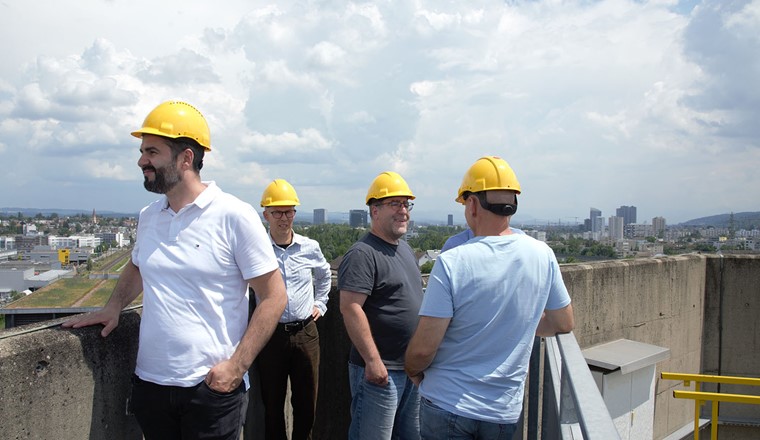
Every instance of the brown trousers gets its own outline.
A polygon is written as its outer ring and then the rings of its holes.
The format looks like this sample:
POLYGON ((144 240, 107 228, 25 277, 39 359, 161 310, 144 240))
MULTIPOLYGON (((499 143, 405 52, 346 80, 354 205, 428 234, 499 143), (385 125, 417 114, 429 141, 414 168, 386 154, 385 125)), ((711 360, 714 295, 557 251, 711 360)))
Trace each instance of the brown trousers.
POLYGON ((298 331, 287 332, 281 324, 277 326, 270 340, 257 357, 261 381, 261 394, 265 410, 265 431, 267 440, 287 440, 284 408, 286 397, 288 378, 291 385, 291 404, 293 411, 293 423, 292 440, 310 440, 315 417, 318 387, 319 361, 320 357, 319 336, 316 324, 312 321, 298 331))

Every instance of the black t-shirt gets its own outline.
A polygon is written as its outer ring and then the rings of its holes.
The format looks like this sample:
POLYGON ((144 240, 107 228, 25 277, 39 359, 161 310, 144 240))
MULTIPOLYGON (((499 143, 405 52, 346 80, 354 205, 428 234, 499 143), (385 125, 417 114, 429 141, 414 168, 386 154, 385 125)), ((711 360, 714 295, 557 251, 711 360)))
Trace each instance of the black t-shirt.
MULTIPOLYGON (((346 253, 340 265, 338 273, 338 289, 369 295, 363 306, 375 343, 386 368, 393 370, 403 369, 405 351, 419 320, 418 314, 423 296, 421 275, 412 249, 405 241, 400 240, 398 245, 392 245, 369 232, 354 244, 346 253)), ((365 362, 352 344, 349 361, 355 365, 364 366, 365 362)))

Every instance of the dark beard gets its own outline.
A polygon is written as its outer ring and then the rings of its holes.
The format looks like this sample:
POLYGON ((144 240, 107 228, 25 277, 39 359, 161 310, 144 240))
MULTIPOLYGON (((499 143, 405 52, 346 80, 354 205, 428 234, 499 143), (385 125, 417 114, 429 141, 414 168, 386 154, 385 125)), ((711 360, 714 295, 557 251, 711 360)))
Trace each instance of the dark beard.
POLYGON ((167 167, 153 168, 155 171, 153 181, 149 181, 147 176, 145 177, 144 184, 145 189, 151 192, 161 194, 165 194, 175 187, 179 183, 182 181, 182 176, 178 171, 176 166, 172 165, 167 167))

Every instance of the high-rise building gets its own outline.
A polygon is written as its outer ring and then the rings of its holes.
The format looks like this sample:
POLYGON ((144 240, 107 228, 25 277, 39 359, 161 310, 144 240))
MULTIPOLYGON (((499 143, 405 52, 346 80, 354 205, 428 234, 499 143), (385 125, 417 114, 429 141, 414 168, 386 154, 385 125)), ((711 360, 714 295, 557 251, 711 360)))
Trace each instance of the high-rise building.
POLYGON ((608 225, 609 233, 609 238, 614 241, 623 240, 624 234, 624 218, 619 216, 610 216, 609 219, 609 227, 608 225))
POLYGON ((447 226, 453 226, 453 214, 448 214, 447 222, 447 226))
POLYGON ((313 223, 314 225, 318 225, 325 224, 327 221, 327 213, 326 209, 320 208, 313 210, 313 223))
POLYGON ((652 232, 655 237, 659 237, 663 236, 666 228, 666 222, 665 218, 661 217, 654 217, 652 220, 652 232))
POLYGON ((637 222, 637 212, 635 206, 627 206, 623 205, 616 209, 616 216, 624 218, 624 225, 632 224, 637 222))
POLYGON ((367 221, 367 211, 363 209, 359 209, 355 210, 349 210, 349 225, 352 227, 367 227, 368 222, 367 221))
POLYGON ((590 210, 590 217, 589 215, 591 230, 592 233, 596 232, 601 233, 603 230, 604 225, 604 221, 600 214, 602 214, 601 210, 592 207, 590 210))

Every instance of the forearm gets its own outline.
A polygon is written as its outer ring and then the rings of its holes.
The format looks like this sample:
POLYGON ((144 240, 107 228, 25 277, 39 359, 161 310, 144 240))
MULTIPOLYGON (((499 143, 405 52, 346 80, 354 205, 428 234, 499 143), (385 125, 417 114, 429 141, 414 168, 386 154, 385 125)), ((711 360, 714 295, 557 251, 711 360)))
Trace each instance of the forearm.
POLYGON ((555 336, 558 333, 566 333, 571 331, 574 327, 574 318, 572 306, 570 303, 569 305, 561 309, 555 310, 546 310, 538 324, 536 331, 536 336, 547 337, 555 336))
POLYGON ((372 336, 370 327, 366 316, 361 309, 357 310, 352 309, 349 311, 343 311, 343 314, 346 330, 354 346, 364 361, 368 363, 381 360, 379 352, 372 336))
POLYGON ((424 354, 418 351, 416 352, 412 352, 408 350, 405 359, 405 372, 411 377, 417 376, 424 372, 430 365, 435 356, 435 352, 429 354, 424 354))
POLYGON ((405 355, 405 370, 410 377, 414 377, 421 374, 430 366, 434 359, 442 341, 450 322, 450 318, 438 318, 427 316, 421 316, 417 328, 408 345, 405 355))
POLYGON ((253 361, 270 338, 287 304, 287 297, 284 284, 279 269, 248 281, 253 290, 258 293, 259 301, 252 315, 246 330, 230 360, 243 370, 247 371, 253 361))
POLYGON ((143 290, 142 280, 139 268, 133 264, 130 260, 124 268, 119 278, 112 294, 108 301, 104 307, 105 309, 122 310, 136 299, 143 290))
POLYGON ((247 370, 271 337, 284 308, 284 303, 278 302, 277 298, 268 298, 262 300, 256 307, 246 330, 231 359, 236 364, 240 366, 243 370, 247 370))

